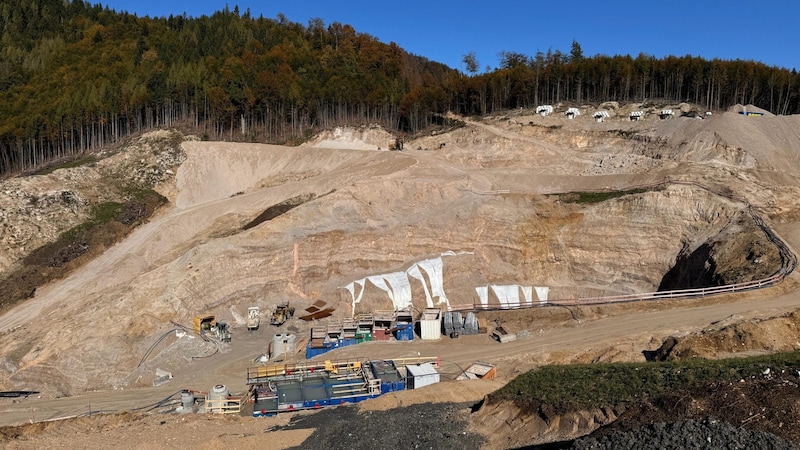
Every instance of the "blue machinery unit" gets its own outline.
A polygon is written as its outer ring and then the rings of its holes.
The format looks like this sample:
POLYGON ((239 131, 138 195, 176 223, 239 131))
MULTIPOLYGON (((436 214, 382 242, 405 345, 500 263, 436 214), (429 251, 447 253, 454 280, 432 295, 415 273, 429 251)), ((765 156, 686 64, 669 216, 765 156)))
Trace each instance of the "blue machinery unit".
POLYGON ((353 403, 380 396, 384 393, 406 389, 406 380, 405 365, 429 362, 438 367, 438 358, 414 358, 410 359, 360 361, 326 361, 322 363, 297 365, 290 364, 265 366, 250 368, 247 372, 247 382, 254 405, 253 417, 274 415, 279 412, 318 408, 353 403))
POLYGON ((337 348, 353 345, 367 341, 378 340, 389 340, 393 338, 398 341, 413 341, 415 336, 414 321, 410 310, 397 310, 395 311, 377 311, 371 314, 360 314, 353 318, 312 327, 310 339, 306 347, 306 359, 310 359, 337 348))
POLYGON ((340 338, 338 339, 328 340, 314 347, 310 341, 307 346, 305 355, 306 359, 310 359, 314 357, 327 352, 336 348, 344 347, 354 345, 358 343, 357 339, 340 338))

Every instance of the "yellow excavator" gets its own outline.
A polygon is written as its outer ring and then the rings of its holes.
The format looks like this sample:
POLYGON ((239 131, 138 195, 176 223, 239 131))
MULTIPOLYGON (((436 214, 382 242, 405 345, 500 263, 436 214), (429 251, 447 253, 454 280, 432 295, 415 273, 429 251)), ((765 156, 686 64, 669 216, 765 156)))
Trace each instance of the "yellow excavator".
POLYGON ((271 324, 277 326, 281 325, 294 315, 295 309, 294 307, 290 307, 288 301, 287 302, 277 305, 271 319, 271 324))

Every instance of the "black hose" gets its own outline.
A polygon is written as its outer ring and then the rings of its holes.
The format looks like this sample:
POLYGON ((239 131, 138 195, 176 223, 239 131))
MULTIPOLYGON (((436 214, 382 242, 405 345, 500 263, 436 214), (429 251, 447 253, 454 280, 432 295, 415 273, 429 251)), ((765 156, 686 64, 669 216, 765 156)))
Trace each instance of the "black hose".
POLYGON ((184 391, 180 390, 157 402, 140 407, 131 409, 131 411, 136 411, 144 409, 153 407, 157 407, 165 403, 174 397, 175 395, 180 394, 184 391))
POLYGON ((164 339, 170 334, 174 331, 176 331, 180 328, 173 328, 163 334, 159 339, 154 342, 142 358, 137 366, 137 368, 141 367, 145 360, 160 342, 164 339))

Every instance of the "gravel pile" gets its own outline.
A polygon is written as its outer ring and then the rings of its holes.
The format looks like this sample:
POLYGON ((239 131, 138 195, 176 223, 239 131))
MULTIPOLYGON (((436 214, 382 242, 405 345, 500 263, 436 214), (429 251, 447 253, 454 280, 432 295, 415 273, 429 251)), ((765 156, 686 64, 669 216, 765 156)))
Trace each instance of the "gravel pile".
POLYGON ((278 428, 283 430, 315 428, 315 432, 298 448, 303 449, 319 449, 323 448, 340 449, 346 448, 378 450, 383 449, 417 449, 454 450, 479 449, 484 439, 480 436, 466 431, 470 404, 434 404, 428 403, 382 411, 369 411, 360 413, 355 405, 324 409, 314 414, 295 416, 288 426, 278 428))
POLYGON ((691 420, 673 423, 658 423, 627 432, 616 431, 604 436, 579 438, 566 448, 578 450, 646 449, 728 449, 767 450, 798 449, 795 445, 772 434, 739 428, 714 419, 706 419, 701 421, 691 420))

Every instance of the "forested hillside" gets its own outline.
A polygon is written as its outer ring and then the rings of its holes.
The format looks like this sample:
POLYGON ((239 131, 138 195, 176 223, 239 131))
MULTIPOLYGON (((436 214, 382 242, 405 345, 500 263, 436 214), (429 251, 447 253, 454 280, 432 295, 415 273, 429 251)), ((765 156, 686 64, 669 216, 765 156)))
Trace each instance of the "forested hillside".
POLYGON ((236 7, 198 18, 175 16, 156 18, 140 17, 78 0, 0 0, 0 176, 32 169, 113 142, 132 133, 156 127, 186 126, 211 139, 285 143, 305 138, 317 130, 343 123, 377 122, 389 129, 412 133, 436 123, 437 114, 449 110, 464 114, 482 114, 504 109, 564 101, 582 103, 652 99, 695 102, 716 110, 737 103, 752 103, 776 113, 797 113, 800 85, 796 72, 749 61, 707 61, 697 57, 603 56, 584 57, 579 44, 574 42, 570 52, 550 51, 532 56, 503 52, 501 67, 478 76, 475 58, 465 54, 467 74, 408 53, 393 43, 386 44, 345 24, 314 19, 305 25, 278 18, 256 17, 236 7))

